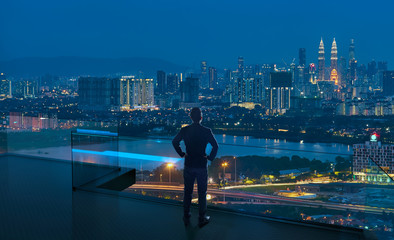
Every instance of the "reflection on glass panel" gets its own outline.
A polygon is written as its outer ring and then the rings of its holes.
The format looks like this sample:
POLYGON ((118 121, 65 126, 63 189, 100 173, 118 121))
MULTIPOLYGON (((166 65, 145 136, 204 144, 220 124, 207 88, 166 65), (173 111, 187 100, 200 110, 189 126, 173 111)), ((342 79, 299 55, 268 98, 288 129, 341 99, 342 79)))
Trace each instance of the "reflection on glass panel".
POLYGON ((31 115, 19 112, 11 112, 7 117, 3 128, 7 129, 8 147, 8 152, 18 154, 40 157, 67 160, 71 160, 71 131, 78 129, 104 130, 113 132, 117 132, 117 123, 109 122, 100 122, 60 119, 53 117, 49 117, 45 114, 33 114, 31 115))
POLYGON ((72 155, 73 187, 80 187, 93 182, 109 174, 119 171, 118 150, 118 142, 117 133, 112 133, 108 131, 77 129, 77 131, 72 133, 72 155))
POLYGON ((0 154, 3 154, 8 152, 7 141, 8 143, 7 138, 7 130, 5 129, 1 129, 0 132, 0 154))

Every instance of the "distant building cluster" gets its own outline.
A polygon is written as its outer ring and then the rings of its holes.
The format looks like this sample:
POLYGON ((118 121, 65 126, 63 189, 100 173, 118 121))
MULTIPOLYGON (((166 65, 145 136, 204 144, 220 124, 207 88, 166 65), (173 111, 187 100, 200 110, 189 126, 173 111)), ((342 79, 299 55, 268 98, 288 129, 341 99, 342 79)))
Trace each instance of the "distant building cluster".
POLYGON ((355 40, 351 38, 346 58, 338 50, 339 42, 334 38, 331 44, 329 61, 326 61, 326 48, 322 38, 316 49, 318 58, 314 61, 308 61, 306 48, 299 48, 297 64, 295 57, 291 63, 269 64, 259 64, 247 65, 243 56, 239 56, 233 69, 228 68, 220 69, 212 66, 206 61, 201 61, 199 69, 189 70, 182 72, 167 72, 160 70, 155 73, 148 73, 149 77, 141 77, 143 73, 139 73, 138 77, 117 73, 109 77, 56 76, 47 75, 36 77, 20 77, 19 79, 7 78, 5 74, 0 73, 0 100, 6 100, 11 98, 30 99, 45 97, 61 98, 66 96, 78 98, 79 110, 96 111, 128 111, 136 109, 150 109, 154 108, 169 109, 190 108, 198 106, 221 107, 229 107, 236 106, 251 109, 258 107, 267 115, 281 115, 286 114, 295 115, 306 114, 319 116, 328 109, 333 114, 347 116, 385 116, 394 114, 394 71, 388 71, 386 62, 373 60, 367 64, 360 64, 357 60, 355 40))
POLYGON ((211 66, 205 61, 201 62, 199 73, 189 74, 193 78, 199 79, 199 85, 182 84, 187 80, 182 79, 182 75, 173 73, 167 74, 163 71, 158 71, 155 91, 156 103, 159 107, 176 108, 180 107, 185 108, 197 105, 202 102, 210 102, 248 108, 253 108, 258 105, 265 109, 267 114, 272 115, 301 110, 302 106, 314 106, 314 109, 321 109, 324 102, 333 105, 335 114, 350 116, 357 115, 374 116, 393 115, 394 77, 394 71, 387 71, 387 62, 373 60, 366 65, 357 63, 355 41, 351 38, 349 46, 348 59, 339 55, 337 42, 334 37, 331 46, 329 66, 326 65, 325 48, 322 38, 319 45, 317 64, 307 62, 306 48, 300 48, 298 65, 294 61, 288 65, 286 61, 282 67, 277 64, 266 64, 246 65, 244 57, 238 57, 236 70, 225 69, 221 70, 211 66), (194 100, 185 100, 185 89, 182 85, 187 85, 188 92, 198 92, 198 99, 193 96, 194 100), (306 99, 301 101, 300 97, 306 99))
POLYGON ((138 108, 145 108, 154 107, 154 92, 153 79, 140 79, 133 76, 125 76, 121 78, 80 77, 78 81, 79 104, 79 108, 84 110, 105 111, 113 111, 128 110, 138 108))

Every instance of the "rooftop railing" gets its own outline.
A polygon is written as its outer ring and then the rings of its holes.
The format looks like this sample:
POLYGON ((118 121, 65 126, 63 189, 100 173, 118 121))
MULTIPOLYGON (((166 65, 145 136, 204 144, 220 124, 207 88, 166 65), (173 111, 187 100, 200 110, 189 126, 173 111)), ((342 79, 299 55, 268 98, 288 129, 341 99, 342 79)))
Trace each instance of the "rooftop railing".
MULTIPOLYGON (((335 143, 329 144, 294 142, 276 139, 257 139, 245 136, 235 136, 217 135, 219 150, 217 158, 208 164, 208 190, 207 195, 209 207, 222 209, 277 219, 283 219, 305 223, 362 229, 374 232, 379 239, 385 239, 393 234, 394 212, 394 185, 384 168, 373 161, 364 173, 368 178, 360 178, 353 173, 353 150, 351 146, 335 143)), ((118 131, 116 123, 102 123, 58 120, 60 128, 52 129, 20 129, 9 127, 0 132, 2 139, 1 145, 3 152, 55 159, 72 160, 74 190, 88 190, 135 198, 179 204, 183 202, 183 159, 178 156, 172 146, 170 138, 159 136, 140 137, 132 136, 123 136, 118 131)), ((193 202, 198 203, 196 190, 193 196, 193 202)), ((211 151, 208 144, 207 152, 211 151)))

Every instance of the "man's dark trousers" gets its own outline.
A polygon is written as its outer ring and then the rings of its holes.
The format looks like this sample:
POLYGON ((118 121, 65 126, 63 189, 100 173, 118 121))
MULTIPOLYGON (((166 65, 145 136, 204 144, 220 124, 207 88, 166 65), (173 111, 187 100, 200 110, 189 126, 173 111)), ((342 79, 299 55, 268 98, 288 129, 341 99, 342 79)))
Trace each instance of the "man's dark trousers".
POLYGON ((197 179, 198 195, 199 215, 199 219, 202 220, 206 216, 207 208, 206 193, 207 195, 207 183, 208 179, 207 168, 193 168, 185 166, 184 171, 184 217, 188 219, 191 215, 190 210, 193 190, 195 179, 197 179))

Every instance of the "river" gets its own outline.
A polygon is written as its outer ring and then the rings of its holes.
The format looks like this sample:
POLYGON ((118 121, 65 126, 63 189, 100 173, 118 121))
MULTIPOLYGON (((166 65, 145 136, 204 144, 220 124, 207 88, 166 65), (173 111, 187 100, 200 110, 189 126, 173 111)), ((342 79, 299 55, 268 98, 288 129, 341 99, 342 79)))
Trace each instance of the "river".
MULTIPOLYGON (((251 155, 279 157, 286 156, 290 157, 296 155, 310 159, 315 159, 333 162, 336 156, 342 156, 346 157, 353 154, 353 146, 335 143, 313 143, 291 142, 285 140, 273 139, 264 139, 245 136, 215 135, 219 145, 218 157, 225 156, 244 156, 251 155)), ((146 139, 134 139, 122 137, 119 141, 119 151, 128 154, 147 155, 148 157, 144 160, 132 160, 132 158, 121 158, 120 162, 130 167, 139 168, 138 165, 145 165, 150 169, 165 161, 171 161, 180 167, 183 167, 182 161, 177 155, 172 146, 171 139, 165 139, 153 137, 146 139), (161 160, 151 160, 150 156, 155 156, 162 157, 161 160)), ((51 147, 31 150, 19 150, 18 153, 58 159, 71 160, 71 147, 68 145, 65 146, 51 147)), ((95 151, 117 151, 116 147, 112 149, 104 147, 98 147, 95 151)), ((210 144, 207 150, 207 153, 210 149, 210 144)), ((184 148, 183 143, 181 146, 184 148)), ((95 149, 94 147, 89 149, 95 149)))

